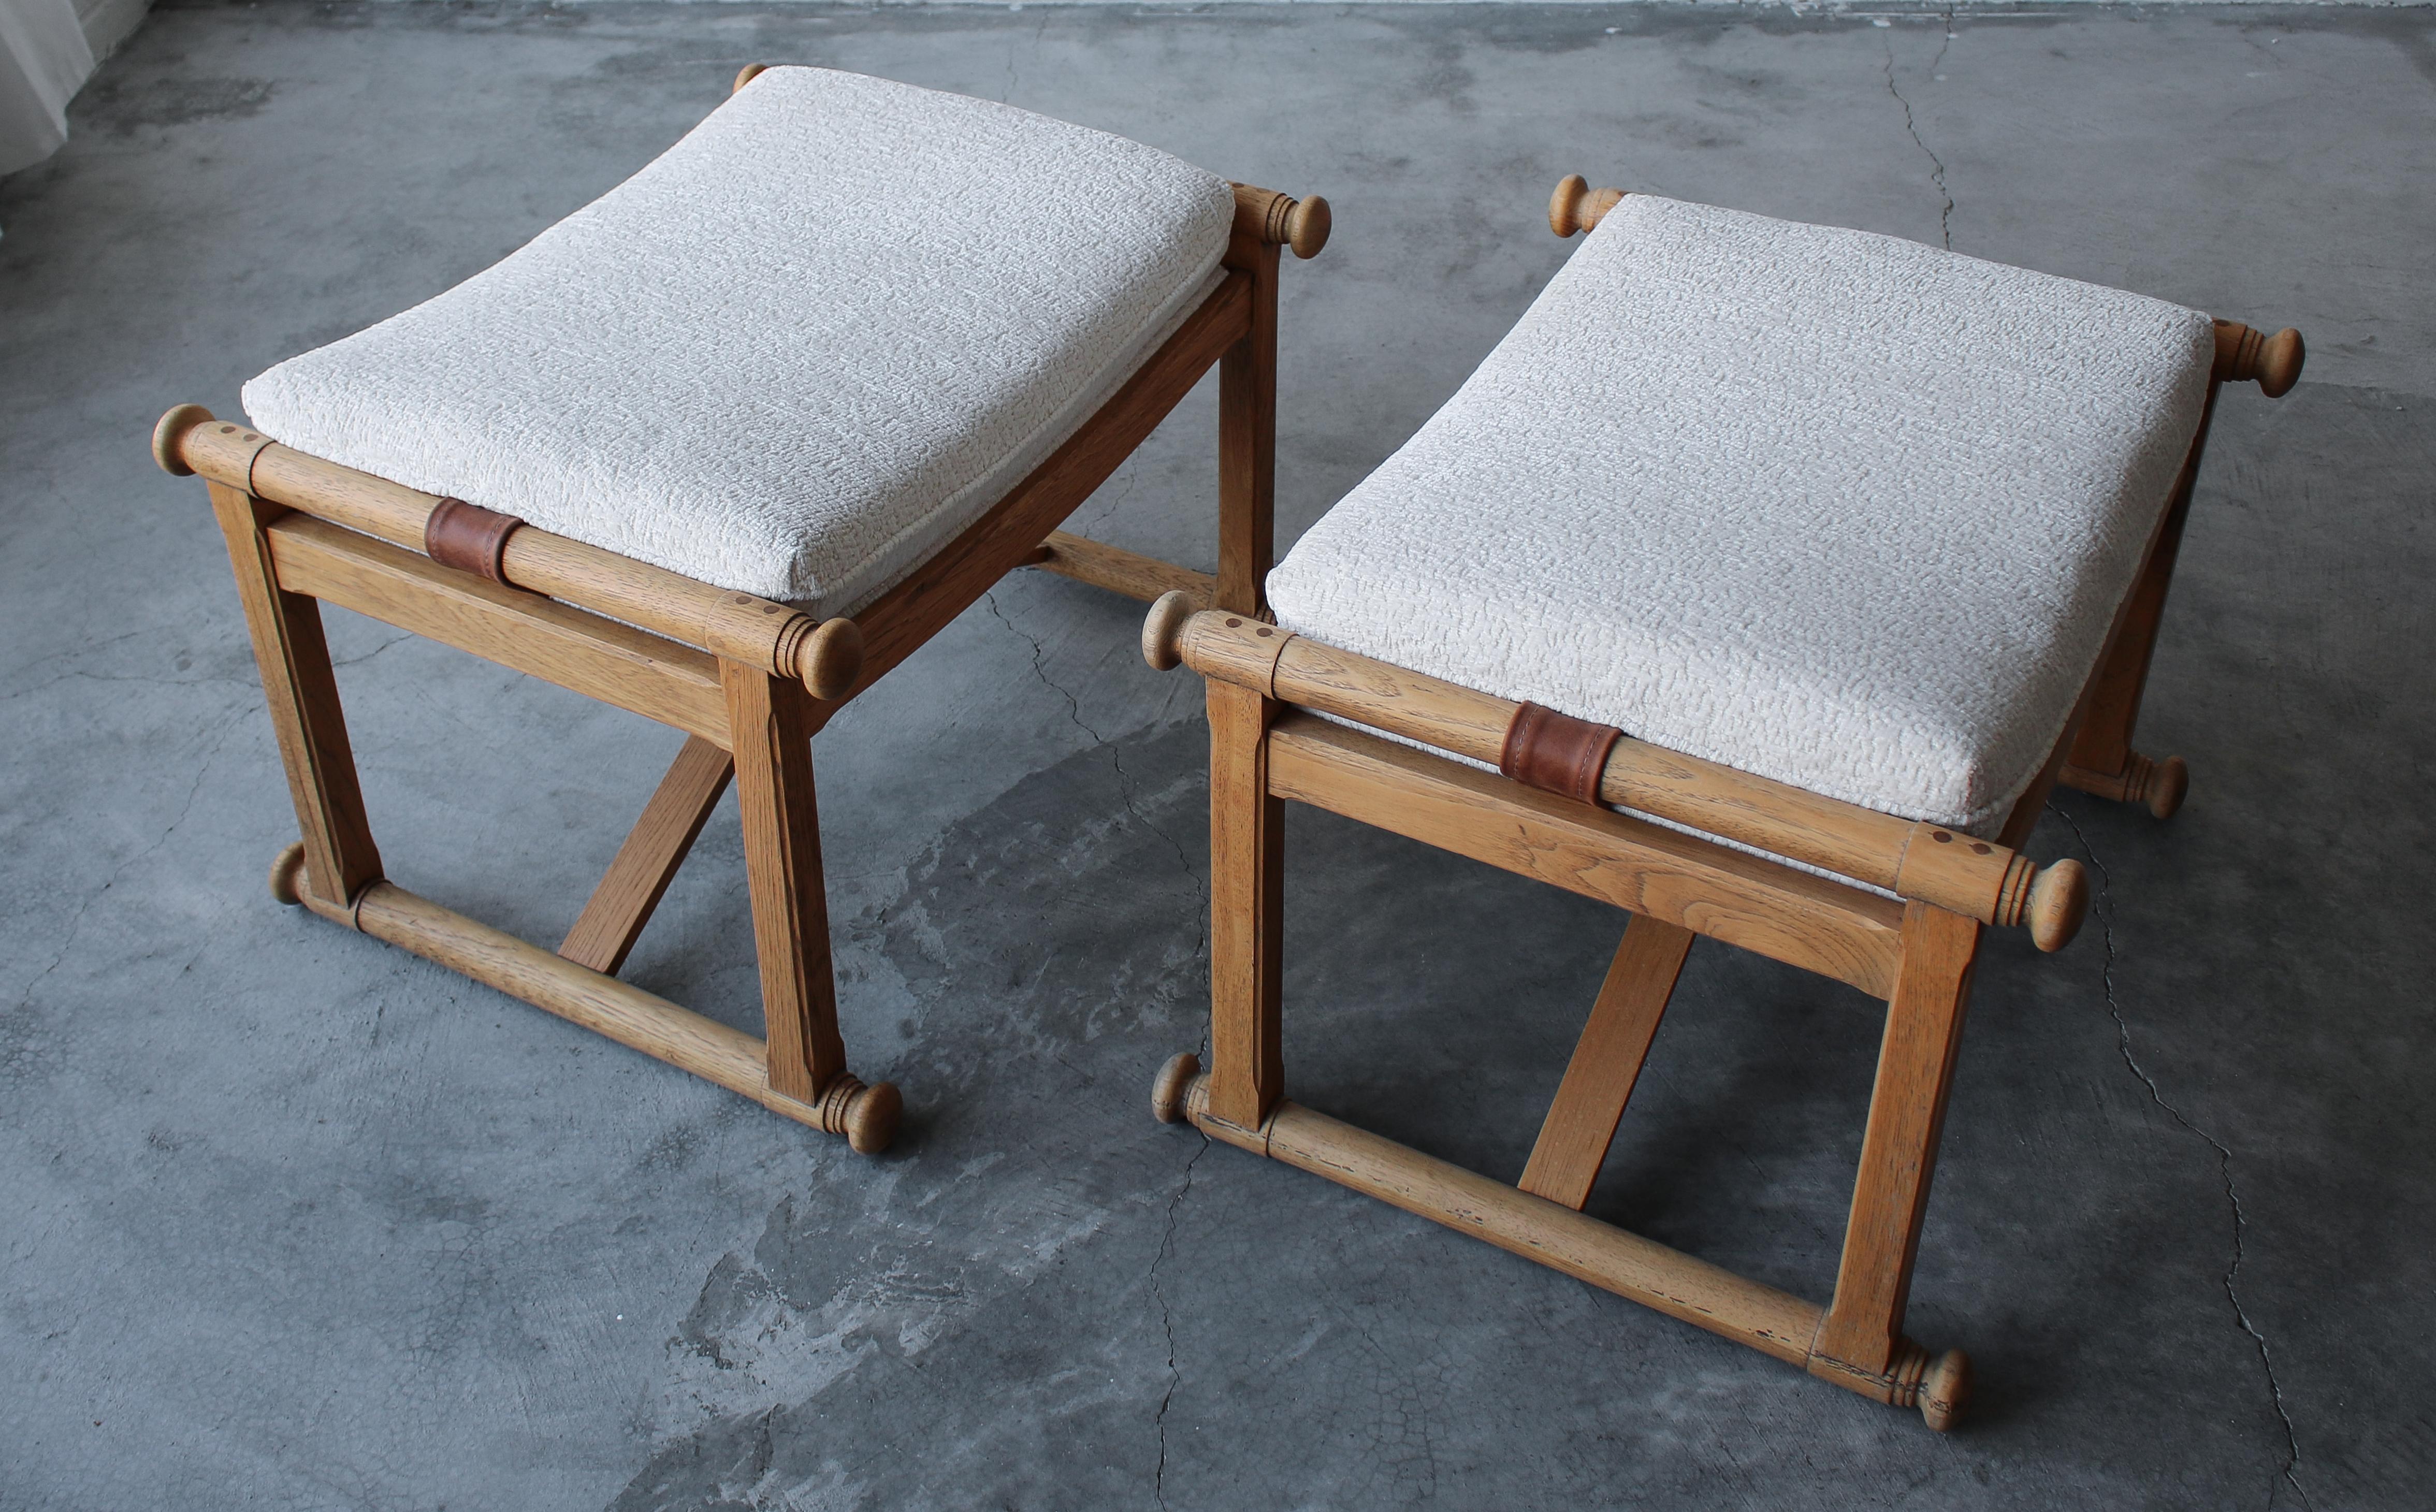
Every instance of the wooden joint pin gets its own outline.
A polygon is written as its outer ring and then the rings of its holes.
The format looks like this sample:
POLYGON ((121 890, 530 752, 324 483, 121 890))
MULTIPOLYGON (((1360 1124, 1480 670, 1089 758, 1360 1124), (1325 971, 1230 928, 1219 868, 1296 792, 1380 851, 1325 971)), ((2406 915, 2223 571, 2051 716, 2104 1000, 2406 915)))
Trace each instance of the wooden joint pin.
POLYGON ((1299 260, 1313 258, 1326 246, 1332 225, 1332 215, 1327 200, 1316 195, 1301 200, 1278 192, 1234 182, 1235 231, 1266 245, 1289 247, 1299 260))
POLYGON ((1165 670, 1184 662, 1200 674, 1257 691, 1265 697, 1275 696, 1276 668, 1288 644, 1296 638, 1293 633, 1250 617, 1219 610, 1196 610, 1189 595, 1178 589, 1164 595, 1153 604, 1145 621, 1142 643, 1145 659, 1154 669, 1165 670))
POLYGON ((836 617, 816 623, 809 616, 797 615, 783 628, 776 652, 777 670, 800 680, 817 700, 837 701, 852 689, 862 669, 865 643, 859 625, 851 618, 836 617))
POLYGON ((2281 397, 2296 384, 2306 361, 2306 348, 2301 333, 2289 326, 2269 336, 2240 322, 2220 320, 2214 322, 2215 351, 2213 376, 2217 381, 2256 381, 2267 398, 2281 397))
POLYGON ((892 1083, 867 1086, 849 1073, 840 1072, 830 1080, 814 1101, 817 1125, 824 1132, 844 1136, 853 1151, 868 1156, 884 1152, 894 1140, 901 1117, 903 1098, 892 1083))
POLYGON ((254 460, 273 443, 271 439, 248 426, 219 422, 202 405, 183 404, 171 408, 157 423, 151 438, 152 457, 165 472, 181 477, 200 473, 211 480, 252 494, 252 473, 254 460))
POLYGON ((1552 232, 1561 239, 1594 229, 1610 210, 1627 195, 1626 191, 1610 187, 1592 189, 1582 175, 1571 174, 1560 181, 1549 201, 1549 222, 1552 232))

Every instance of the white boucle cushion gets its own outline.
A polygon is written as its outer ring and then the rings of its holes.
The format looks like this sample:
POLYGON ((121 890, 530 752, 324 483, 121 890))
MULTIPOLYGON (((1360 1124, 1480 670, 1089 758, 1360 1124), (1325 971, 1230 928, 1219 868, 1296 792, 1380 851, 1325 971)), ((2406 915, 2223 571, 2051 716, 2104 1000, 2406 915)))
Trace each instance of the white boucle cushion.
POLYGON ((2213 350, 2210 320, 2171 304, 1873 235, 1633 195, 1610 213, 1495 351, 1418 434, 1309 530, 1267 581, 1280 624, 1330 643, 1508 698, 1532 700, 1670 748, 1891 813, 1988 834, 2032 782, 2062 729, 2136 570, 2201 415, 2213 350))
POLYGON ((764 72, 641 172, 477 277, 371 329, 272 368, 244 388, 252 423, 287 445, 428 492, 449 495, 713 583, 833 614, 850 614, 912 572, 1078 428, 1217 285, 1233 210, 1227 182, 1143 145, 993 103, 837 71, 788 66, 764 72))

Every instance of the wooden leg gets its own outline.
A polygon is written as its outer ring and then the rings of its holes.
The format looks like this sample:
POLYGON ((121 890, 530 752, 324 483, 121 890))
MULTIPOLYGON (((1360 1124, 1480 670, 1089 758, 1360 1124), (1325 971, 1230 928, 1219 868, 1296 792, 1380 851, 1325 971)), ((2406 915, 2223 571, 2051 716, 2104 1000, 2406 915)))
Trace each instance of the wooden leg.
POLYGON ((1246 1129, 1257 1129, 1281 1095, 1282 801, 1268 793, 1266 726, 1277 705, 1249 690, 1212 679, 1208 687, 1212 758, 1210 778, 1212 1062, 1209 1105, 1210 1115, 1246 1129))
POLYGON ((603 974, 617 973, 731 781, 734 766, 727 753, 712 742, 694 736, 687 740, 559 949, 560 956, 603 974))
POLYGON ((764 1007, 768 1082, 774 1092, 809 1103, 847 1073, 842 1041, 838 1031, 810 752, 813 713, 802 685, 750 666, 722 659, 722 669, 733 733, 734 757, 764 1007))
POLYGON ((1253 302, 1251 333, 1227 350, 1221 358, 1220 433, 1220 539, 1215 608, 1254 616, 1265 608, 1264 581, 1274 555, 1274 476, 1275 464, 1278 248, 1264 245, 1252 256, 1253 302))
POLYGON ((1905 909, 1903 957, 1888 1016, 1835 1296, 1812 1347, 1809 1370, 1823 1377, 1888 1378, 1925 1364, 1924 1355, 1901 1331, 1963 1021, 1979 928, 1975 921, 1914 901, 1905 909))
POLYGON ((227 542, 274 730, 298 817, 305 862, 300 884, 314 900, 334 911, 345 912, 363 890, 385 874, 370 830, 317 600, 280 590, 264 527, 287 511, 240 491, 213 482, 210 496, 227 542))
POLYGON ((1695 937, 1691 930, 1649 916, 1635 915, 1620 944, 1518 1186, 1523 1190, 1577 1210, 1587 1202, 1695 937))
POLYGON ((2187 768, 2179 756, 2158 761, 2134 750, 2132 744, 2200 464, 2209 432, 2218 386, 2212 382, 2199 427, 2170 503, 2166 522, 2095 684, 2091 704, 2057 779, 2064 785, 2113 800, 2145 803, 2158 819, 2169 817, 2179 807, 2187 789, 2187 768))

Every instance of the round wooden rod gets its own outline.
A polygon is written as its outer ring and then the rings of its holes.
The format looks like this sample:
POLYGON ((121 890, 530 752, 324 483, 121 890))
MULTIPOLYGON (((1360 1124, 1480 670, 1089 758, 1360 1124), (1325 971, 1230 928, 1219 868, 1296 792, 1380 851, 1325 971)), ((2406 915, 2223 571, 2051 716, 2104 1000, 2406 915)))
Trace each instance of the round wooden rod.
POLYGON ((743 66, 736 76, 731 87, 731 95, 740 91, 743 87, 768 69, 769 65, 758 62, 752 62, 743 66))
MULTIPOLYGON (((2033 928, 2033 941, 2050 951, 2068 942, 2085 911, 2086 882, 2077 862, 2043 869, 2008 847, 1932 823, 1904 819, 1625 737, 1615 740, 1597 782, 1605 805, 1646 813, 1818 867, 1992 925, 2033 928)), ((1199 673, 1497 767, 1521 704, 1317 642, 1244 616, 1193 608, 1173 593, 1153 605, 1143 627, 1144 658, 1156 669, 1186 664, 1199 673)))
POLYGON ((2281 397, 2296 384, 2306 362, 2306 347, 2301 333, 2288 326, 2270 336, 2237 322, 2215 321, 2215 344, 2214 377, 2218 381, 2256 381, 2266 397, 2281 397))
MULTIPOLYGON (((504 582, 804 683, 817 699, 840 699, 851 688, 861 669, 863 645, 859 626, 842 617, 823 623, 789 606, 708 583, 525 524, 508 535, 498 556, 504 582)), ((281 445, 252 428, 218 421, 200 406, 182 405, 165 413, 152 434, 155 461, 172 474, 194 474, 417 552, 425 552, 427 522, 442 498, 281 445)))
POLYGON ((1328 200, 1318 195, 1298 200, 1288 195, 1238 182, 1231 185, 1235 200, 1234 231, 1264 244, 1289 246, 1298 259, 1313 258, 1326 246, 1333 223, 1328 200))
POLYGON ((1613 188, 1592 189, 1581 175, 1568 175, 1559 182, 1549 202, 1549 223, 1552 231, 1560 238, 1570 237, 1577 232, 1594 229, 1609 212, 1626 197, 1627 192, 1613 188))

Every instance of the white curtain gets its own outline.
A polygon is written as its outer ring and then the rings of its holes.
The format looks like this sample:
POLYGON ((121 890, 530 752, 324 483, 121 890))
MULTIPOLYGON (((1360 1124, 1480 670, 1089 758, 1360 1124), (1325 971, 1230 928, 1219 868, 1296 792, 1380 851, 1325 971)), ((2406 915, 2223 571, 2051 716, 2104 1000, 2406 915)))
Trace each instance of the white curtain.
POLYGON ((66 104, 96 64, 75 0, 0 0, 0 174, 10 173, 44 159, 66 140, 66 104))

